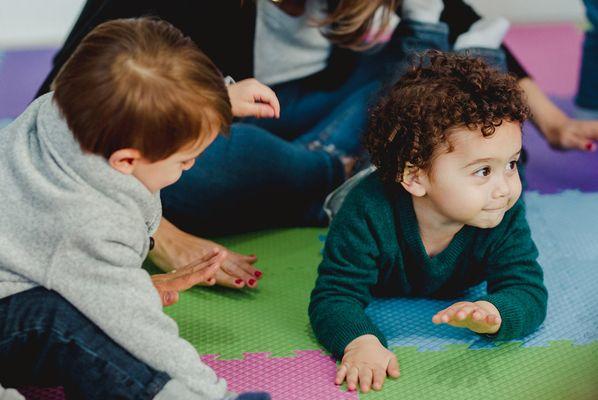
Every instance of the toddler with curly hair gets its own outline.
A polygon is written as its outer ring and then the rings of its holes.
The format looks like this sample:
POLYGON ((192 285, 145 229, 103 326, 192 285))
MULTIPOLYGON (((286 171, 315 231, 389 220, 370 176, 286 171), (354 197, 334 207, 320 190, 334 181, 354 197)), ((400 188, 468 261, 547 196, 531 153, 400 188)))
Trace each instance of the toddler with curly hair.
POLYGON ((491 67, 480 59, 464 55, 430 52, 395 84, 373 111, 365 141, 376 171, 360 181, 350 192, 331 224, 309 309, 310 320, 316 336, 326 349, 341 361, 336 378, 337 385, 346 380, 350 391, 360 386, 362 390, 380 389, 387 375, 397 378, 399 371, 396 356, 389 350, 383 334, 364 312, 373 297, 456 297, 472 286, 486 281, 488 294, 474 301, 459 301, 435 314, 431 322, 465 328, 495 340, 506 340, 528 335, 542 323, 546 315, 547 295, 536 247, 532 240, 521 195, 522 185, 517 166, 522 150, 522 124, 530 113, 515 79, 491 67))

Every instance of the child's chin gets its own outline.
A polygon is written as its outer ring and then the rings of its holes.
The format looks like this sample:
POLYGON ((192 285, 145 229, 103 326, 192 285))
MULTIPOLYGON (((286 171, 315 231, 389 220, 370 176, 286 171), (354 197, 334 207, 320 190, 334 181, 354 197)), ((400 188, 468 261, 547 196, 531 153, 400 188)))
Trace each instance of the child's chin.
POLYGON ((478 228, 485 229, 489 229, 494 228, 500 224, 501 223, 504 216, 504 213, 492 220, 485 219, 478 221, 472 225, 478 228))

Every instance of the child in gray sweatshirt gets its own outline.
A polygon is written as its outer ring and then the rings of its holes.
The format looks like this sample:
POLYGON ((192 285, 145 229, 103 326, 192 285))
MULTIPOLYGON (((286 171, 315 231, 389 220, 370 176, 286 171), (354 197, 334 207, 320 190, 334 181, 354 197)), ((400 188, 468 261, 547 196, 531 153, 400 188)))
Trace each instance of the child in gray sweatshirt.
MULTIPOLYGON (((216 67, 182 33, 163 21, 144 19, 110 21, 97 27, 86 37, 54 81, 52 92, 35 100, 22 115, 0 133, 0 382, 9 388, 24 385, 63 385, 68 398, 103 399, 267 399, 265 392, 239 395, 227 391, 226 381, 218 378, 212 369, 202 363, 194 346, 179 337, 177 324, 163 312, 158 286, 141 266, 150 248, 151 237, 161 219, 160 189, 175 182, 221 131, 226 131, 232 120, 231 106, 224 82, 216 67)), ((200 261, 206 279, 219 268, 220 255, 213 254, 200 261)))

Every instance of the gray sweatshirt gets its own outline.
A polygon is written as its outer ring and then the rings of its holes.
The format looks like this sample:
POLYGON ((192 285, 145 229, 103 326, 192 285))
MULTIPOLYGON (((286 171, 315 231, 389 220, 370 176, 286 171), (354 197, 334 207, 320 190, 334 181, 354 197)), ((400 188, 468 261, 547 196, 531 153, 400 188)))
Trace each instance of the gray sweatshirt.
POLYGON ((156 398, 183 399, 225 399, 233 395, 226 391, 226 382, 218 378, 212 369, 202 363, 196 350, 191 344, 179 337, 177 324, 163 312, 161 301, 148 273, 140 267, 148 252, 150 235, 157 229, 161 216, 161 204, 158 194, 151 194, 142 183, 132 176, 122 174, 110 167, 106 160, 99 156, 83 153, 61 116, 49 93, 34 101, 22 115, 0 132, 0 299, 39 285, 59 293, 105 332, 110 337, 140 360, 157 370, 165 372, 172 378, 156 398))

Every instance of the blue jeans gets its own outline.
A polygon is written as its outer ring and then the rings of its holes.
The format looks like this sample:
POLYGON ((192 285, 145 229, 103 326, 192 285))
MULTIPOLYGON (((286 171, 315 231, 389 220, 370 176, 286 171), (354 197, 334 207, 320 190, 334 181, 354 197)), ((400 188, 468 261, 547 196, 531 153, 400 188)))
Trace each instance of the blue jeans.
MULTIPOLYGON (((112 340, 99 328, 56 292, 40 287, 0 299, 0 382, 5 387, 37 386, 48 387, 63 386, 67 399, 133 399, 138 400, 153 399, 170 379, 166 373, 157 371, 140 361, 112 340)), ((270 396, 265 392, 239 394, 236 400, 269 400, 270 396)))
POLYGON ((592 26, 590 30, 586 32, 583 48, 583 53, 578 92, 576 98, 576 104, 581 107, 598 111, 598 0, 584 0, 587 16, 592 26))
POLYGON ((446 25, 415 23, 404 21, 397 28, 391 40, 380 51, 361 54, 356 67, 346 82, 334 91, 315 90, 310 87, 308 78, 280 84, 273 87, 281 104, 281 118, 277 120, 247 119, 234 124, 229 138, 219 137, 198 159, 194 167, 183 175, 179 182, 163 190, 161 194, 165 217, 182 229, 194 234, 214 236, 273 227, 289 226, 324 225, 328 221, 321 207, 326 195, 346 179, 339 154, 356 155, 362 151, 361 138, 367 124, 368 109, 375 100, 386 79, 396 75, 410 59, 409 55, 429 48, 447 48, 446 25), (316 140, 324 146, 332 144, 338 152, 332 153, 308 145, 316 140))
POLYGON ((153 399, 170 378, 166 373, 156 371, 134 357, 106 335, 93 323, 57 293, 41 287, 37 287, 5 298, 0 299, 0 381, 4 387, 37 386, 63 386, 68 399, 153 399))

